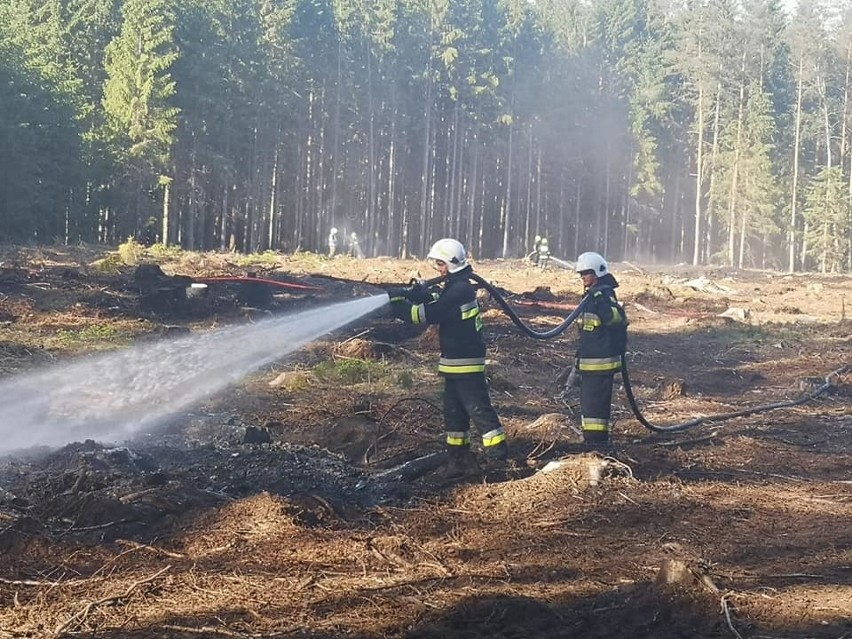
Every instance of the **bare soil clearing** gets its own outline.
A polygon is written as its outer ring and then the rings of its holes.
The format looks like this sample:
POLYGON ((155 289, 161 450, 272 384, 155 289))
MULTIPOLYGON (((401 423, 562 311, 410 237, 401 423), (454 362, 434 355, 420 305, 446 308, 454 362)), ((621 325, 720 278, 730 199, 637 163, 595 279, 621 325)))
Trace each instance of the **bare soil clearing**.
MULTIPOLYGON (((575 332, 544 342, 525 338, 496 306, 484 298, 493 400, 511 437, 512 467, 505 473, 473 473, 463 481, 450 480, 440 467, 406 477, 392 469, 419 456, 441 451, 442 427, 435 335, 405 326, 380 313, 327 337, 123 446, 75 441, 60 450, 19 452, 0 459, 0 637, 172 638, 277 637, 630 637, 852 638, 852 374, 841 375, 828 393, 813 402, 665 436, 651 433, 632 416, 621 389, 616 390, 615 450, 609 459, 579 451, 577 398, 557 382, 574 357, 575 332)), ((648 419, 663 424, 799 397, 852 360, 852 277, 685 268, 653 269, 618 263, 613 267, 631 322, 631 380, 648 419)), ((313 286, 318 290, 276 289, 263 308, 252 307, 241 283, 212 284, 205 299, 146 297, 130 268, 94 249, 26 249, 0 248, 0 379, 90 352, 222 325, 375 293, 374 282, 405 282, 425 266, 420 262, 264 255, 252 261, 225 254, 169 254, 158 260, 165 274, 204 277, 246 274, 313 286)), ((477 262, 475 270, 508 294, 520 313, 533 326, 551 328, 579 301, 579 279, 567 270, 539 270, 520 261, 477 262)))

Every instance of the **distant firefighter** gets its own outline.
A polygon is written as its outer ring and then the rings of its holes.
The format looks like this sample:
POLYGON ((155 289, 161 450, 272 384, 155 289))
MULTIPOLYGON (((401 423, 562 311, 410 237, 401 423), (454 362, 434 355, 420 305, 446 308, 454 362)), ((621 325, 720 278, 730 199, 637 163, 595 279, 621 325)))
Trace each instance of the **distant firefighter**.
POLYGON ((335 227, 332 227, 329 233, 327 242, 328 246, 328 257, 334 257, 337 250, 338 242, 337 235, 339 230, 335 227))
POLYGON ((365 257, 363 252, 360 246, 358 238, 356 232, 352 232, 350 236, 350 255, 359 259, 363 259, 365 257))
POLYGON ((542 239, 540 235, 536 235, 534 239, 533 250, 528 256, 530 260, 534 265, 538 265, 539 257, 540 253, 539 252, 541 241, 542 239))
POLYGON ((541 269, 547 268, 549 262, 550 256, 550 251, 547 237, 543 237, 540 242, 538 248, 538 255, 537 264, 541 269))

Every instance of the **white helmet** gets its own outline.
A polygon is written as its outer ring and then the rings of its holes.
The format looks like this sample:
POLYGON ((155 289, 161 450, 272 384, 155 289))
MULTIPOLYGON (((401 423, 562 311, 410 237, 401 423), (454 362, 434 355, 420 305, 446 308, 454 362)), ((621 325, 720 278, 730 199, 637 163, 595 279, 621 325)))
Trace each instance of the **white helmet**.
POLYGON ((352 232, 351 234, 351 238, 353 239, 357 239, 357 234, 356 232, 352 232))
POLYGON ((545 236, 545 238, 542 238, 541 241, 542 244, 548 244, 548 240, 545 236))
POLYGON ((464 247, 459 241, 449 238, 445 238, 435 242, 428 254, 427 259, 439 260, 445 262, 448 266, 449 273, 455 273, 463 269, 467 266, 466 251, 464 247))
POLYGON ((575 271, 579 273, 585 271, 593 271, 597 277, 601 277, 609 272, 606 260, 599 254, 595 252, 583 252, 577 259, 575 271))
POLYGON ((336 227, 332 227, 330 230, 331 235, 332 234, 336 234, 338 233, 338 229, 336 227))
POLYGON ((534 239, 534 240, 536 243, 540 242, 542 238, 541 237, 540 235, 536 235, 534 239))

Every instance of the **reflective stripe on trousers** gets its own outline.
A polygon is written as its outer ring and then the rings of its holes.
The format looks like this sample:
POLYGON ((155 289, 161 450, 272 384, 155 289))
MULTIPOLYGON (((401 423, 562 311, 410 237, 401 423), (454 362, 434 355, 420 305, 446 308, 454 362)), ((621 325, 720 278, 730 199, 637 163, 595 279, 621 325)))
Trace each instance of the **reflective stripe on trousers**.
POLYGON ((469 358, 446 358, 442 357, 439 361, 438 369, 440 373, 453 374, 485 373, 485 357, 469 358))
POLYGON ((581 372, 617 372, 621 367, 621 356, 613 356, 609 357, 595 358, 579 357, 578 368, 581 372))

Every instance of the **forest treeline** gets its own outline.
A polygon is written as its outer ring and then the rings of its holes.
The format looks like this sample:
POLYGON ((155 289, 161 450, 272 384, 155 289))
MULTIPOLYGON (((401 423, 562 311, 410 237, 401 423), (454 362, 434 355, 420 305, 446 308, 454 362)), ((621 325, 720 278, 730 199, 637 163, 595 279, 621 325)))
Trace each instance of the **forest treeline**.
POLYGON ((323 251, 330 227, 357 234, 367 255, 422 256, 438 236, 458 236, 477 257, 517 256, 529 252, 534 234, 546 235, 555 254, 568 258, 591 248, 615 259, 820 271, 852 271, 852 0, 802 0, 791 15, 775 0, 0 0, 0 241, 117 243, 129 237, 197 249, 323 251))

